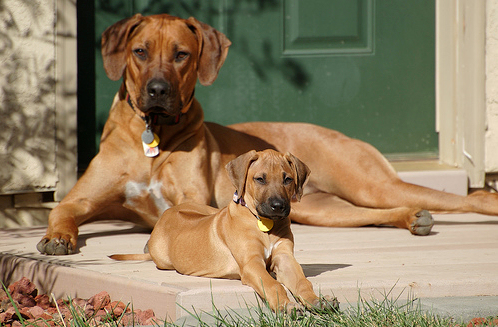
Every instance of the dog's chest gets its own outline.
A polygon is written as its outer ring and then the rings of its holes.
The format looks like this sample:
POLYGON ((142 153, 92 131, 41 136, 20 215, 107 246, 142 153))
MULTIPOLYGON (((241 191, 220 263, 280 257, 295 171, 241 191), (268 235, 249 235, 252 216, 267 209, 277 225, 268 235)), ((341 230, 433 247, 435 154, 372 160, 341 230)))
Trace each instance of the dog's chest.
POLYGON ((124 206, 140 214, 153 215, 157 217, 172 206, 170 202, 164 197, 163 186, 162 181, 152 180, 148 184, 144 182, 128 181, 125 186, 125 201, 124 206))
POLYGON ((264 248, 264 256, 265 262, 268 262, 270 259, 272 255, 272 254, 278 247, 281 243, 282 241, 280 240, 272 242, 271 239, 270 241, 264 248))

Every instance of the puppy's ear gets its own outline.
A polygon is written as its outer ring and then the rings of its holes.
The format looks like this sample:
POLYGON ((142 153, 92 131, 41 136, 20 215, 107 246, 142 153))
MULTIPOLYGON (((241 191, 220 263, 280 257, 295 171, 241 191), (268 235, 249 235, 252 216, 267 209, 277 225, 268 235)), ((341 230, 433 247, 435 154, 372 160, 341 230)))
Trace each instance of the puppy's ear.
POLYGON ((201 84, 205 86, 211 85, 214 82, 218 75, 219 70, 225 61, 228 51, 228 49, 231 44, 230 40, 222 33, 210 26, 197 20, 193 17, 190 17, 187 21, 194 29, 199 41, 199 54, 198 77, 201 84))
POLYGON ((293 169, 295 174, 295 183, 296 189, 295 191, 297 200, 300 201, 304 190, 304 186, 308 180, 310 172, 311 172, 307 165, 303 163, 303 162, 293 155, 291 153, 287 152, 284 156, 289 163, 293 169))
POLYGON ((129 37, 132 31, 142 22, 144 17, 140 14, 136 14, 133 16, 122 20, 112 25, 105 30, 102 35, 102 55, 104 68, 108 77, 112 80, 118 80, 122 77, 126 64, 126 54, 125 52, 129 37))
POLYGON ((245 187, 247 175, 248 170, 251 163, 258 159, 259 156, 255 150, 252 150, 244 154, 243 154, 229 162, 225 167, 228 173, 230 179, 232 183, 236 189, 239 197, 243 197, 245 191, 245 187))

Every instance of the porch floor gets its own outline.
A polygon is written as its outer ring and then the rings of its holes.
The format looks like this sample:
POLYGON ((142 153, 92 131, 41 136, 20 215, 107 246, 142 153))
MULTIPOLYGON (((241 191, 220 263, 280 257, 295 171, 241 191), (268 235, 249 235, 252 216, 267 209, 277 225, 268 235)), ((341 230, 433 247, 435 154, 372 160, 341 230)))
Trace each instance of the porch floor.
MULTIPOLYGON (((431 234, 424 237, 413 236, 408 231, 389 227, 333 228, 293 225, 295 240, 295 256, 317 292, 337 296, 342 306, 358 301, 359 291, 364 299, 376 298, 381 299, 388 293, 394 298, 418 297, 433 308, 450 301, 442 313, 479 315, 498 314, 498 220, 492 217, 474 214, 435 215, 436 223, 431 234)), ((256 298, 251 288, 242 285, 240 281, 194 277, 181 275, 174 271, 159 271, 152 262, 116 262, 106 256, 116 253, 141 253, 148 238, 148 233, 128 223, 116 222, 102 222, 81 226, 80 253, 68 256, 44 256, 36 252, 36 244, 44 233, 45 227, 0 230, 0 277, 4 283, 10 283, 24 276, 30 278, 41 292, 54 293, 57 297, 66 296, 87 298, 105 289, 113 300, 132 301, 135 308, 153 309, 157 316, 174 321, 189 314, 181 307, 190 310, 195 307, 196 311, 211 311, 213 301, 217 308, 242 309, 255 302, 256 298)))
MULTIPOLYGON (((408 231, 389 227, 339 228, 316 227, 293 224, 292 228, 295 238, 295 256, 318 293, 336 296, 343 308, 358 301, 359 293, 365 301, 373 298, 382 299, 387 295, 393 298, 420 298, 423 307, 456 318, 470 318, 478 316, 498 315, 498 221, 496 217, 474 214, 434 215, 436 223, 431 234, 423 237, 411 235, 408 231)), ((157 317, 177 321, 190 316, 185 310, 212 311, 214 305, 219 309, 245 310, 249 306, 256 303, 256 296, 252 289, 235 280, 213 279, 181 275, 174 271, 159 271, 152 262, 119 262, 109 259, 108 255, 119 253, 141 253, 149 235, 147 231, 128 223, 118 222, 99 222, 80 227, 79 253, 68 256, 45 256, 37 252, 36 245, 45 232, 45 227, 37 227, 0 230, 0 278, 6 285, 23 277, 29 277, 41 292, 61 297, 76 297, 87 298, 105 289, 115 301, 132 302, 136 309, 153 309, 157 317)), ((410 182, 462 195, 466 193, 467 178, 464 171, 430 162, 413 163, 394 163, 402 179, 410 182)))

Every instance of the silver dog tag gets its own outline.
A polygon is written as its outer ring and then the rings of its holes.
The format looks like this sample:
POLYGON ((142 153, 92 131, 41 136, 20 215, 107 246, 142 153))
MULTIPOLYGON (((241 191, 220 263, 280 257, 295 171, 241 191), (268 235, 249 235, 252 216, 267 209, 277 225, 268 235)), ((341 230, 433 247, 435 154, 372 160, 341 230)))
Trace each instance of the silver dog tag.
POLYGON ((154 157, 158 155, 159 153, 159 143, 160 141, 158 136, 154 133, 152 131, 148 124, 146 124, 146 128, 144 132, 143 132, 141 136, 143 148, 145 156, 150 157, 154 157))
POLYGON ((151 129, 147 128, 142 134, 141 137, 143 143, 147 144, 151 144, 154 140, 154 134, 151 129))

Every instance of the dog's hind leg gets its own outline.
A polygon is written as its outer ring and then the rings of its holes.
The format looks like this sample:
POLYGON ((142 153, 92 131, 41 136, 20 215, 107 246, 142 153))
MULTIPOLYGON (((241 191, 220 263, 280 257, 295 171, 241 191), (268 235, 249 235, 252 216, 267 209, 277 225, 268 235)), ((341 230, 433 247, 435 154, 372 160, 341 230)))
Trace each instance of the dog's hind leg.
POLYGON ((378 209, 356 206, 336 196, 325 193, 313 193, 303 196, 301 201, 293 204, 290 216, 293 221, 300 223, 318 226, 341 227, 357 227, 371 225, 386 225, 409 229, 412 234, 419 235, 425 235, 429 234, 434 223, 434 220, 429 212, 420 208, 412 208, 404 207, 389 209, 378 209))

